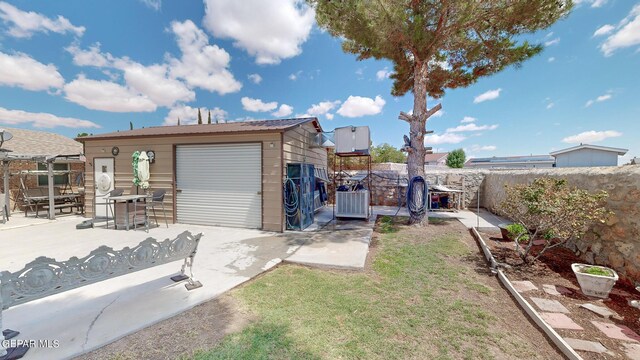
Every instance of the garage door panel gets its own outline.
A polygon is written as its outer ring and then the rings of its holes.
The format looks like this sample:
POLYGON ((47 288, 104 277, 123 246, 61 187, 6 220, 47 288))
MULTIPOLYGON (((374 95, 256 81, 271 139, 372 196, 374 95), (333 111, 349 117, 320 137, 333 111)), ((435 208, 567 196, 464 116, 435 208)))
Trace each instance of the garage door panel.
POLYGON ((212 144, 210 145, 182 145, 176 147, 176 158, 177 186, 178 192, 176 202, 178 222, 196 224, 252 228, 262 228, 261 163, 261 144, 212 144))

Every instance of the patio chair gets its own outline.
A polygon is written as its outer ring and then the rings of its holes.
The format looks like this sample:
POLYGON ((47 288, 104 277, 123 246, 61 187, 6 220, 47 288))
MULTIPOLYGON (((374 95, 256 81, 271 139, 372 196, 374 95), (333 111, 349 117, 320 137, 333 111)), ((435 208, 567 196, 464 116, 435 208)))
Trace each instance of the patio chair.
POLYGON ((166 216, 166 212, 163 201, 166 193, 166 189, 161 189, 153 191, 152 196, 150 201, 145 204, 147 212, 150 208, 151 209, 157 226, 159 226, 158 223, 156 214, 155 210, 155 206, 161 206, 167 229, 168 227, 168 221, 166 216))

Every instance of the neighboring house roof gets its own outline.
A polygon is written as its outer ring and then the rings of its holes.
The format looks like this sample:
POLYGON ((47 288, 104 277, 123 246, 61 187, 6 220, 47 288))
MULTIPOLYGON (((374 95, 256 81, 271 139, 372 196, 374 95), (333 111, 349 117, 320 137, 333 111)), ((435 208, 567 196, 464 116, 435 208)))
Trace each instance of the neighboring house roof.
POLYGON ((585 149, 590 149, 602 151, 614 152, 621 156, 625 155, 628 151, 628 149, 617 148, 602 146, 593 145, 585 144, 580 144, 580 145, 560 150, 549 153, 554 157, 558 155, 570 152, 585 149))
POLYGON ((2 145, 2 149, 6 150, 10 150, 9 154, 13 156, 29 156, 33 157, 40 156, 67 155, 78 155, 83 153, 83 145, 72 139, 59 134, 41 131, 13 128, 9 128, 3 127, 4 130, 12 134, 13 138, 2 145))
POLYGON ((425 161, 426 163, 431 162, 437 162, 447 157, 448 153, 433 153, 431 154, 426 154, 425 157, 425 161))
POLYGON ((161 126, 122 131, 93 135, 77 138, 76 140, 83 142, 87 140, 93 140, 123 138, 150 137, 157 136, 174 136, 205 135, 224 134, 246 132, 278 132, 287 130, 306 123, 312 122, 318 131, 322 130, 316 117, 310 118, 302 118, 271 120, 260 120, 211 124, 180 125, 170 126, 161 126))
POLYGON ((547 155, 532 155, 530 156, 518 156, 500 157, 478 158, 473 158, 468 160, 465 165, 467 166, 471 166, 483 164, 487 164, 498 165, 502 164, 506 165, 513 164, 527 164, 536 163, 541 164, 548 163, 553 164, 555 161, 554 157, 547 155))

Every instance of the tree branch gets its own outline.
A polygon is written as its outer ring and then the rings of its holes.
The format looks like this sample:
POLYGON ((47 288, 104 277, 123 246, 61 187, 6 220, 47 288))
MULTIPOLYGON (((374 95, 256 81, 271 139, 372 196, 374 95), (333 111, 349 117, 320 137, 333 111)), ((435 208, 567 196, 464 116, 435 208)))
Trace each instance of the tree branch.
POLYGON ((401 111, 399 116, 398 117, 399 119, 407 122, 410 123, 414 120, 415 117, 406 113, 401 111))
POLYGON ((438 104, 426 112, 426 117, 427 119, 437 112, 442 109, 442 106, 440 102, 439 104, 438 104))

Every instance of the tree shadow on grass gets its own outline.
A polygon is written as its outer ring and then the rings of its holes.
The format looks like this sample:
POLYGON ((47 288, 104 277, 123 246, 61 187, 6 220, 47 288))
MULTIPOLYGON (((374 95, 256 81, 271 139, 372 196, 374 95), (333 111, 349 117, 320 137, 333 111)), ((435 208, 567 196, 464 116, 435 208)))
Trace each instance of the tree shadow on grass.
POLYGON ((207 351, 197 351, 190 359, 197 360, 222 359, 320 359, 320 356, 313 354, 307 350, 301 349, 290 335, 290 330, 288 326, 261 321, 245 328, 242 332, 228 336, 219 346, 207 351))

